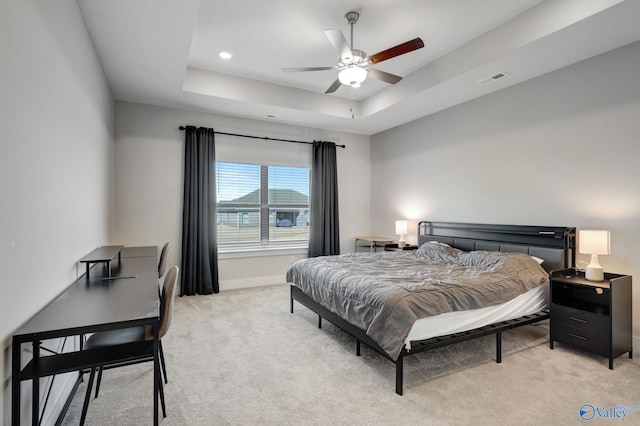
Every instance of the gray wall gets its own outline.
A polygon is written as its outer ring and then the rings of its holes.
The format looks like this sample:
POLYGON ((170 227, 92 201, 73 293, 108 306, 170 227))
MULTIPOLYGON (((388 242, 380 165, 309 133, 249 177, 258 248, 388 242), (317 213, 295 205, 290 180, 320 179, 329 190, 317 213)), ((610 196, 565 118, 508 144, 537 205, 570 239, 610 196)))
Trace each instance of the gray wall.
MULTIPOLYGON (((216 131, 308 141, 328 140, 347 145, 346 149, 337 149, 341 242, 341 251, 352 251, 355 235, 369 234, 370 226, 369 136, 364 136, 289 125, 276 121, 261 121, 117 101, 116 105, 115 238, 121 244, 159 245, 168 240, 172 246, 168 259, 169 264, 180 264, 183 148, 184 133, 178 129, 180 125, 212 126, 216 131)), ((285 282, 285 272, 295 260, 306 257, 307 249, 297 250, 224 254, 220 254, 220 290, 285 282)), ((295 165, 299 161, 310 161, 311 147, 306 145, 216 135, 217 158, 227 161, 244 161, 248 158, 256 162, 270 158, 282 165, 295 165)))
MULTIPOLYGON (((0 295, 0 353, 5 350, 0 391, 0 400, 4 401, 4 424, 8 424, 9 411, 10 361, 7 350, 11 333, 76 279, 76 261, 95 247, 109 242, 113 195, 113 131, 114 103, 77 5, 73 0, 55 1, 7 0, 0 7, 0 164, 0 295)), ((60 397, 66 397, 59 389, 52 393, 49 413, 54 413, 60 397)), ((30 419, 28 400, 26 396, 23 419, 30 419)), ((65 386, 64 377, 56 380, 57 386, 65 386)), ((24 394, 28 395, 30 384, 24 384, 24 394)), ((47 414, 45 425, 52 420, 47 414)))
MULTIPOLYGON (((566 226, 611 230, 611 256, 599 256, 605 271, 634 275, 635 281, 640 281, 640 125, 640 43, 636 43, 373 136, 371 150, 372 186, 372 229, 375 234, 393 235, 395 219, 411 219, 409 240, 415 242, 417 220, 566 226)), ((634 334, 637 346, 640 334, 640 316, 634 315, 634 334)), ((640 306, 640 286, 636 283, 633 292, 634 306, 640 306)), ((588 261, 588 256, 580 255, 579 260, 588 261)))

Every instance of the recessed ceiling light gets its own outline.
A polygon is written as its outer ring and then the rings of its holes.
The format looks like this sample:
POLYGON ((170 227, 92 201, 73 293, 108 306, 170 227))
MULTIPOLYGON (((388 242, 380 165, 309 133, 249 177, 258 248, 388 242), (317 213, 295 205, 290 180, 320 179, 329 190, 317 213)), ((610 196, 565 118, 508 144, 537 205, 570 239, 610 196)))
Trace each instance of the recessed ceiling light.
POLYGON ((219 53, 219 57, 223 59, 230 59, 232 56, 232 54, 224 51, 219 53))

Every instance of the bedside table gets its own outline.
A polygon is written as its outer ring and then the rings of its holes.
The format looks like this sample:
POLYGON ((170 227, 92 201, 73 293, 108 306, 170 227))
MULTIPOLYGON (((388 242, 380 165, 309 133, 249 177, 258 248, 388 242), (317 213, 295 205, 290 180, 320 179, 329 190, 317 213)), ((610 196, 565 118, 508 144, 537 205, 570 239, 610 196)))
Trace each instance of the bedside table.
POLYGON ((584 273, 573 269, 566 269, 552 272, 550 278, 551 300, 550 333, 550 348, 553 349, 554 341, 577 346, 608 357, 609 361, 609 369, 613 369, 613 359, 628 352, 630 359, 633 355, 632 350, 632 276, 606 273, 603 282, 596 282, 585 280, 584 273))
POLYGON ((406 244, 404 248, 399 248, 397 243, 393 243, 395 244, 385 244, 384 249, 386 251, 410 251, 419 249, 417 245, 406 244))

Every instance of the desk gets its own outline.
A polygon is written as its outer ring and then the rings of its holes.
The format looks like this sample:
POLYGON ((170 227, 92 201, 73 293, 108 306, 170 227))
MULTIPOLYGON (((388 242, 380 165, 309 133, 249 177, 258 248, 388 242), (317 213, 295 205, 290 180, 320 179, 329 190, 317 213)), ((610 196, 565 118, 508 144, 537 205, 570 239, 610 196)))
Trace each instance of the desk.
POLYGON ((419 246, 415 245, 407 244, 402 248, 401 249, 397 243, 393 244, 387 244, 384 246, 384 250, 387 251, 410 251, 417 250, 419 246))
POLYGON ((378 248, 384 248, 385 244, 393 243, 393 240, 388 238, 381 237, 357 236, 355 242, 355 252, 357 252, 359 247, 369 247, 370 251, 373 252, 378 248), (358 245, 358 241, 364 241, 366 245, 358 245))
MULTIPOLYGON (((128 254, 149 254, 148 256, 122 257, 116 264, 109 268, 111 279, 104 280, 104 268, 94 268, 79 278, 13 335, 12 346, 12 425, 20 426, 20 395, 21 381, 32 380, 32 425, 39 425, 39 378, 68 372, 79 371, 108 362, 114 355, 108 348, 41 356, 40 345, 43 340, 80 335, 96 332, 130 327, 151 325, 157 331, 160 317, 159 307, 157 265, 157 246, 146 250, 131 248, 128 254), (22 344, 32 344, 34 357, 21 369, 22 344), (129 276, 134 277, 117 279, 129 276)), ((154 359, 154 425, 158 425, 158 407, 159 365, 157 332, 152 347, 154 359)))

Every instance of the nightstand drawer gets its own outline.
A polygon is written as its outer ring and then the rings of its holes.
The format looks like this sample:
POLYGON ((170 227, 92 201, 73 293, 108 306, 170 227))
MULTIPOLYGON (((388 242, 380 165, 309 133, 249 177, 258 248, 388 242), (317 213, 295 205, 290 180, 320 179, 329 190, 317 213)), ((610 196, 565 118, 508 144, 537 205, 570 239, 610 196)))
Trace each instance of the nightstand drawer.
POLYGON ((554 327, 566 327, 578 330, 587 330, 591 333, 598 335, 609 335, 609 317, 556 304, 551 304, 551 321, 554 327))
POLYGON ((602 334, 598 334, 589 329, 582 329, 565 326, 553 326, 551 339, 552 340, 571 344, 595 351, 605 355, 609 355, 610 342, 607 336, 602 334))

